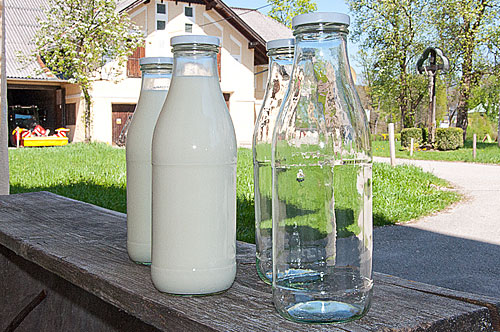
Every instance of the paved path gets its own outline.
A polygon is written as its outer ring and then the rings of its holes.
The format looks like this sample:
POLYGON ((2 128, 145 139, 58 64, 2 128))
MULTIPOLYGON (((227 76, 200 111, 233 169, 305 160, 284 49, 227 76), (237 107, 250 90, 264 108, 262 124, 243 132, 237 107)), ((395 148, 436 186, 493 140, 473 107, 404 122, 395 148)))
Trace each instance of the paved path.
MULTIPOLYGON (((465 200, 444 211, 409 223, 403 226, 390 226, 377 228, 374 232, 374 270, 408 279, 453 289, 496 297, 500 299, 500 165, 490 165, 454 162, 420 161, 398 159, 398 163, 410 163, 421 167, 425 170, 451 182, 456 188, 466 196, 465 200)), ((388 162, 389 158, 374 158, 374 161, 388 162)))

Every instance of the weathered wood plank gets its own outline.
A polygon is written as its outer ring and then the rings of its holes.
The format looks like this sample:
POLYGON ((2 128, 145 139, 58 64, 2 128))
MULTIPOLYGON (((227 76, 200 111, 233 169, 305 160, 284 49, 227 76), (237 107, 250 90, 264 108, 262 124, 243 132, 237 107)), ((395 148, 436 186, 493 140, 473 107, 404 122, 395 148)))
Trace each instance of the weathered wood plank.
POLYGON ((359 321, 337 325, 310 325, 293 323, 282 319, 274 310, 271 299, 270 287, 262 282, 255 273, 253 245, 238 242, 237 251, 238 270, 236 280, 232 287, 223 294, 203 297, 177 297, 159 293, 152 285, 148 267, 134 264, 128 258, 126 251, 126 220, 124 215, 45 192, 6 196, 0 196, 0 244, 27 260, 36 264, 148 324, 165 331, 390 331, 493 331, 491 313, 487 307, 407 287, 403 282, 399 283, 375 273, 374 300, 369 314, 359 321))

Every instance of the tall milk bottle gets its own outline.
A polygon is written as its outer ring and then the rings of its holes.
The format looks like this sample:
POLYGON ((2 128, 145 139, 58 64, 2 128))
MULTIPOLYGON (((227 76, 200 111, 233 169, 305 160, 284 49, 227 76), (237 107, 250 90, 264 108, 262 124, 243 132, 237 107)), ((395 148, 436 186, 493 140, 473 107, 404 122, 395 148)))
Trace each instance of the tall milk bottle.
POLYGON ((127 248, 130 259, 138 263, 151 264, 151 230, 152 216, 151 207, 152 185, 151 148, 154 128, 167 94, 171 78, 173 59, 166 57, 149 57, 139 59, 142 76, 142 82, 139 100, 127 133, 126 150, 127 174, 127 248))
POLYGON ((173 75, 169 93, 161 112, 154 132, 152 150, 153 176, 153 197, 152 280, 156 288, 163 292, 182 295, 195 295, 216 293, 228 289, 234 281, 236 270, 236 174, 237 151, 234 128, 219 85, 216 56, 221 42, 217 37, 197 35, 174 36, 171 40, 174 57, 173 75))
POLYGON ((256 266, 259 277, 265 282, 270 284, 272 277, 272 191, 271 149, 272 136, 277 116, 287 91, 293 65, 294 45, 294 38, 270 40, 266 46, 269 58, 269 65, 267 85, 263 103, 255 124, 253 139, 254 184, 255 202, 255 212, 256 266))

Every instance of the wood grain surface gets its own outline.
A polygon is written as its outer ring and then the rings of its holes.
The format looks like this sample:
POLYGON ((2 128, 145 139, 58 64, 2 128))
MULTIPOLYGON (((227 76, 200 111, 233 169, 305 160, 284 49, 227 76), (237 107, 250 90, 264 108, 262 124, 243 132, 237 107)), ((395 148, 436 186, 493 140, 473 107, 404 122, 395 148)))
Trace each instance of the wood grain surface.
MULTIPOLYGON (((199 297, 180 297, 159 293, 151 283, 149 267, 135 264, 129 260, 126 250, 126 216, 122 214, 45 192, 4 196, 0 196, 0 245, 4 247, 0 252, 4 259, 3 265, 16 263, 20 267, 19 257, 29 262, 23 270, 45 270, 37 272, 41 279, 58 278, 89 294, 97 303, 95 308, 104 308, 103 303, 108 304, 138 320, 146 326, 164 331, 354 331, 358 332, 379 331, 407 331, 466 332, 498 330, 498 312, 500 300, 472 294, 463 293, 401 279, 396 277, 374 273, 375 286, 372 306, 368 314, 360 320, 348 323, 331 325, 315 325, 294 323, 281 318, 274 309, 271 298, 271 288, 259 279, 255 271, 255 245, 238 242, 237 249, 238 270, 236 280, 230 289, 219 295, 199 297)), ((4 294, 10 292, 7 280, 18 277, 8 269, 2 269, 1 290, 4 294)), ((7 295, 0 302, 4 319, 8 316, 12 319, 18 314, 6 302, 7 295)), ((16 293, 17 298, 25 297, 28 304, 40 289, 26 289, 24 294, 16 293)), ((75 319, 75 330, 93 331, 89 327, 82 328, 75 319)))

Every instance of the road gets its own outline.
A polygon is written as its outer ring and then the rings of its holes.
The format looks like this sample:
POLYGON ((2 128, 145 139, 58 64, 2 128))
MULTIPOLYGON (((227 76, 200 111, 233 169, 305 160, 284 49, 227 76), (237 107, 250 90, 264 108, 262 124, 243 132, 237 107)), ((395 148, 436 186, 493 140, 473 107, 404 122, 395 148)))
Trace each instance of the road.
MULTIPOLYGON (((489 165, 470 163, 408 160, 398 159, 398 163, 412 163, 452 183, 456 189, 465 196, 464 200, 441 212, 401 225, 381 227, 374 230, 374 271, 381 272, 442 287, 500 298, 500 165, 489 165)), ((377 162, 388 162, 389 158, 373 158, 377 162)))

